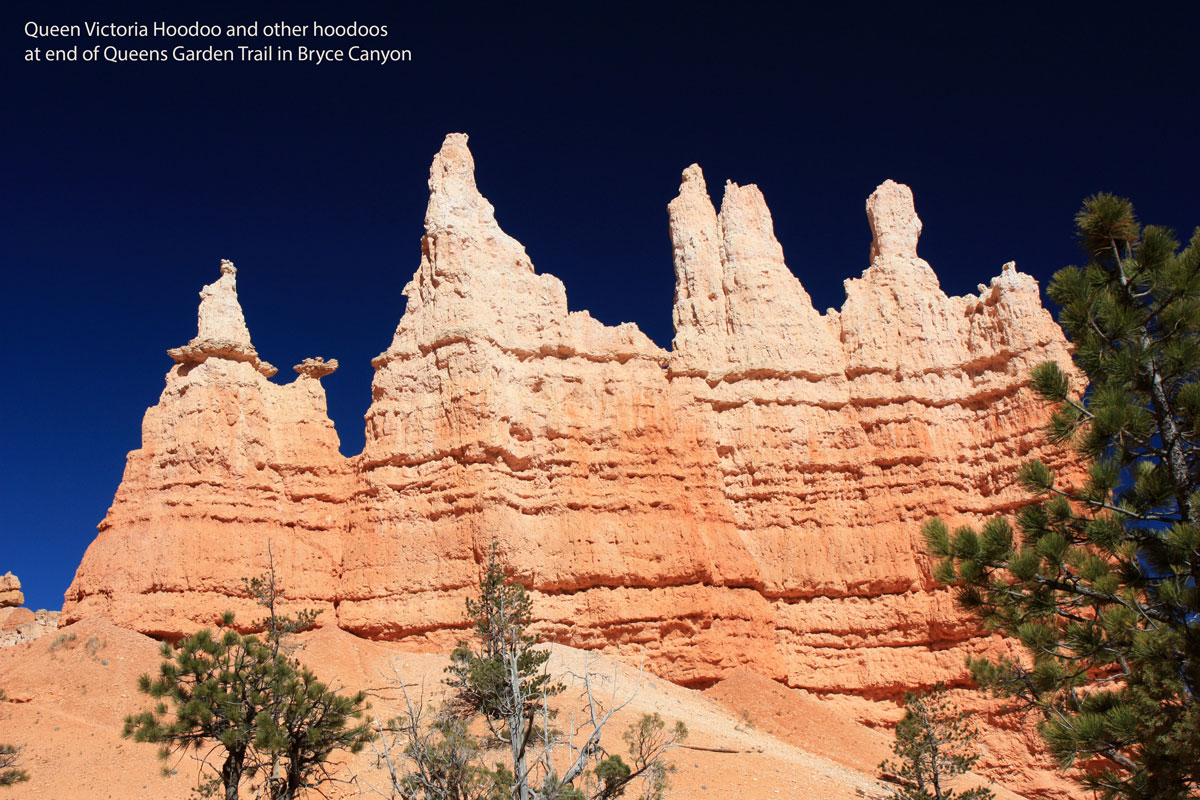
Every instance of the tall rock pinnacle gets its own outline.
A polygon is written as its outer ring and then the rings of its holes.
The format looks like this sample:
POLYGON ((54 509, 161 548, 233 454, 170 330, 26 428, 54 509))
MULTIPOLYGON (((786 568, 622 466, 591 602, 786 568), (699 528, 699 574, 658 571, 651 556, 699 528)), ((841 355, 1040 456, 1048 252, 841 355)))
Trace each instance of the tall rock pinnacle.
POLYGON ((209 342, 228 342, 248 348, 252 346, 249 333, 236 291, 236 268, 231 260, 221 259, 221 276, 217 281, 204 287, 200 292, 201 302, 198 312, 198 335, 192 343, 209 342))
POLYGON ((231 260, 221 259, 221 278, 205 287, 200 292, 201 301, 198 312, 198 334, 186 346, 169 349, 168 353, 178 364, 202 364, 209 356, 248 362, 263 375, 271 377, 278 371, 274 366, 260 359, 252 343, 236 290, 236 268, 231 260))
POLYGON ((922 228, 922 223, 915 211, 913 195, 908 186, 889 180, 884 181, 866 200, 867 215, 873 235, 870 251, 870 260, 872 264, 885 259, 900 259, 911 260, 917 258, 917 244, 922 228))
POLYGON ((823 374, 839 370, 837 338, 828 321, 816 312, 806 291, 785 263, 783 249, 775 236, 772 217, 758 186, 726 183, 719 215, 710 202, 701 170, 694 164, 685 170, 679 194, 668 206, 676 276, 674 316, 676 334, 670 368, 677 372, 706 372, 713 376, 765 368, 823 374))
POLYGON ((468 135, 460 133, 453 133, 446 136, 431 165, 428 185, 430 194, 425 219, 427 233, 431 234, 452 229, 463 235, 470 233, 499 234, 514 244, 517 243, 499 229, 493 207, 478 190, 475 179, 475 162, 467 145, 468 135))
POLYGON ((666 355, 633 326, 604 327, 584 312, 569 313, 564 285, 553 274, 537 273, 523 245, 499 226, 493 207, 476 186, 474 161, 464 133, 447 134, 430 167, 429 190, 420 265, 404 290, 408 303, 390 347, 373 362, 378 367, 398 356, 429 351, 453 339, 480 338, 509 349, 530 353, 550 349, 560 352, 590 351, 597 355, 641 356, 664 362, 666 355))
POLYGON ((423 242, 423 248, 439 279, 457 277, 466 267, 508 269, 532 273, 533 267, 522 245, 502 230, 497 222, 493 206, 479 191, 476 184, 474 159, 467 146, 467 134, 453 133, 446 136, 441 148, 433 159, 428 183, 430 194, 425 217, 426 236, 423 242), (445 243, 447 247, 439 248, 439 243, 445 243))
POLYGON ((673 349, 676 354, 698 356, 712 346, 709 340, 719 342, 720 350, 725 348, 724 340, 729 330, 728 305, 723 283, 723 252, 720 227, 716 211, 709 197, 701 168, 693 163, 683 173, 678 196, 668 204, 669 224, 676 274, 676 293, 673 314, 675 333, 673 349))
POLYGON ((261 572, 272 562, 292 598, 301 593, 318 607, 332 613, 334 571, 341 545, 343 522, 336 509, 344 508, 349 492, 349 465, 327 412, 326 397, 319 378, 335 370, 337 362, 311 357, 296 367, 301 377, 284 386, 267 379, 277 370, 261 360, 252 344, 236 291, 234 264, 223 259, 220 278, 201 290, 197 334, 187 345, 167 351, 174 361, 157 404, 147 409, 141 425, 141 447, 129 453, 122 483, 66 594, 64 606, 68 621, 100 613, 116 621, 135 620, 144 632, 180 631, 215 620, 227 608, 249 619, 251 603, 240 596, 242 576, 261 572))

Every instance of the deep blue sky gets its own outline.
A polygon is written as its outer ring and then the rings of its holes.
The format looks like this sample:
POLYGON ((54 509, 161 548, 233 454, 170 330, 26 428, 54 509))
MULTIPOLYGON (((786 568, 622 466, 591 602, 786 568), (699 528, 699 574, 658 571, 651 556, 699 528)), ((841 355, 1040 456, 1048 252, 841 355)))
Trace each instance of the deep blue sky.
POLYGON ((418 263, 429 161, 447 131, 469 132, 480 184, 505 229, 525 244, 537 268, 562 278, 571 304, 610 324, 631 320, 662 346, 670 346, 673 281, 666 212, 684 166, 699 161, 717 198, 726 178, 762 187, 791 267, 822 309, 842 304, 841 282, 867 267, 866 196, 886 177, 910 184, 926 228, 920 249, 952 295, 972 291, 1010 259, 1042 280, 1075 259, 1071 218, 1085 195, 1102 189, 1132 197, 1142 217, 1189 233, 1200 220, 1195 5, 1085 3, 845 4, 846 10, 798 9, 799 4, 561 4, 561 8, 508 3, 324 3, 169 4, 9 2, 3 12, 2 201, 3 479, 0 483, 0 569, 18 573, 31 606, 56 608, 121 478, 126 452, 139 446, 141 414, 156 402, 170 361, 163 352, 195 335, 197 291, 216 277, 220 257, 238 263, 240 296, 257 350, 290 380, 290 365, 311 354, 338 358, 343 367, 324 381, 345 454, 361 450, 373 358, 387 346, 405 305, 400 291, 418 263), (65 44, 25 39, 23 23, 66 24, 102 21, 387 23, 387 44, 413 50, 408 64, 25 64, 25 47, 65 44))

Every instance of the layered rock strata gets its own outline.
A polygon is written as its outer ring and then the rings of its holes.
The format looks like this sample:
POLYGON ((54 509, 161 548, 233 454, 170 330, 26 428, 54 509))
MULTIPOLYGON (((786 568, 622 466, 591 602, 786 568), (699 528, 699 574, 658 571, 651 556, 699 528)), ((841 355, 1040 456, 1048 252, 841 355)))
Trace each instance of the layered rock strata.
POLYGON ((954 609, 946 592, 933 589, 919 530, 930 515, 976 519, 1023 503, 1025 495, 1011 484, 1018 464, 1036 455, 1057 465, 1063 455, 1037 451, 1045 410, 1025 386, 1030 368, 1043 360, 1070 363, 1063 335, 1040 304, 1037 283, 1010 264, 975 296, 947 297, 916 249, 921 226, 909 188, 887 180, 866 201, 873 236, 870 266, 859 279, 846 280, 843 309, 821 315, 784 261, 768 209, 758 188, 727 184, 719 214, 710 201, 698 166, 685 170, 679 196, 669 206, 677 279, 671 383, 693 405, 704 407, 719 458, 724 494, 742 540, 758 568, 759 592, 770 605, 786 682, 815 691, 895 695, 915 675, 928 682, 961 678, 964 653, 988 646, 954 609))
POLYGON ((463 623, 463 590, 477 582, 479 555, 495 537, 517 575, 539 593, 539 607, 555 638, 590 646, 640 642, 687 680, 709 674, 689 653, 704 650, 713 666, 739 663, 747 657, 727 643, 751 635, 764 652, 772 650, 770 626, 749 607, 761 601, 747 586, 756 573, 739 540, 723 498, 715 454, 699 410, 675 403, 664 368, 670 357, 630 324, 607 328, 585 312, 569 312, 563 284, 553 276, 536 273, 523 247, 499 228, 491 206, 477 190, 465 136, 451 136, 433 162, 420 268, 405 290, 408 304, 391 346, 374 361, 373 403, 367 414, 367 444, 357 466, 365 489, 354 511, 344 557, 339 620, 352 630, 373 636, 424 635, 451 646, 463 623))
POLYGON ((98 614, 148 634, 170 637, 216 621, 225 609, 233 610, 245 621, 258 614, 242 582, 266 570, 269 550, 280 572, 287 575, 292 597, 333 616, 348 508, 354 496, 352 467, 339 452, 338 436, 326 412, 326 396, 318 378, 324 370, 303 371, 298 379, 283 387, 267 379, 276 369, 260 359, 252 344, 236 292, 236 267, 222 260, 220 279, 202 289, 197 334, 188 345, 167 351, 174 361, 158 404, 147 410, 142 427, 142 447, 129 454, 121 485, 68 590, 64 610, 68 622, 98 614))
POLYGON ((743 665, 793 686, 865 699, 892 697, 912 686, 963 678, 963 654, 991 647, 932 583, 918 528, 933 513, 964 521, 1013 508, 1025 498, 1011 483, 1017 464, 1036 455, 1057 464, 1063 457, 1037 448, 1044 411, 1026 387, 1029 367, 1043 360, 1069 361, 1064 336, 1040 304, 1036 282, 1009 265, 975 296, 947 297, 916 249, 921 226, 909 189, 888 180, 866 202, 873 235, 868 270, 846 285, 842 309, 819 314, 787 264, 759 189, 728 184, 718 213, 698 167, 689 167, 669 212, 676 276, 675 341, 667 353, 630 324, 611 327, 568 307, 561 281, 536 272, 523 246, 504 232, 477 187, 465 135, 449 135, 433 162, 420 265, 404 292, 408 304, 390 346, 377 358, 363 453, 342 457, 318 379, 337 363, 306 359, 294 383, 278 386, 252 346, 237 299, 233 264, 202 295, 198 336, 175 351, 164 394, 144 419, 142 448, 131 453, 121 488, 67 595, 67 619, 101 614, 144 632, 171 637, 213 620, 223 607, 250 612, 242 579, 265 570, 269 546, 291 601, 325 609, 324 620, 358 634, 445 650, 463 633, 463 605, 490 542, 497 541, 513 571, 533 590, 542 633, 575 646, 645 655, 648 668, 681 684, 706 685, 743 665))

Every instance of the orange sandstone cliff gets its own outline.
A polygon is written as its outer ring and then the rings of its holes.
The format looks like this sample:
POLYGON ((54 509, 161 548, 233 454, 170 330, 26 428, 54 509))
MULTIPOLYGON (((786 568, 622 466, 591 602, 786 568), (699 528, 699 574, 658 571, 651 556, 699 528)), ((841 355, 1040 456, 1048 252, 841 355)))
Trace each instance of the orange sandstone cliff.
POLYGON ((130 453, 122 485, 67 594, 63 622, 102 615, 122 626, 168 638, 210 623, 226 608, 254 617, 241 580, 266 570, 269 546, 291 603, 324 609, 322 620, 356 634, 444 652, 463 633, 463 606, 490 540, 497 540, 511 569, 532 589, 542 632, 563 644, 645 657, 648 668, 678 683, 705 687, 742 666, 809 691, 840 696, 868 719, 872 700, 897 697, 905 688, 964 679, 964 655, 998 646, 955 611, 948 593, 934 587, 919 535, 920 522, 935 513, 960 522, 1011 509, 1026 498, 1012 483, 1017 464, 1035 455, 1058 465, 1063 455, 1038 449, 1044 410, 1026 386, 1029 368, 1042 360, 1070 361, 1064 336, 1040 303, 1037 283, 1009 265, 976 295, 947 298, 916 246, 921 227, 909 188, 887 180, 866 202, 873 238, 867 271, 846 282, 843 308, 819 314, 785 260, 758 187, 727 184, 717 212, 698 166, 689 166, 669 211, 676 277, 674 348, 664 352, 632 325, 605 326, 585 312, 569 312, 562 282, 536 271, 523 246, 504 232, 477 186, 465 135, 452 134, 433 161, 421 257, 394 340, 377 359, 363 453, 342 457, 319 379, 337 364, 308 358, 295 381, 281 386, 254 349, 238 301, 232 263, 201 294, 198 336, 170 353, 174 361, 158 404, 145 414, 142 448, 130 453))

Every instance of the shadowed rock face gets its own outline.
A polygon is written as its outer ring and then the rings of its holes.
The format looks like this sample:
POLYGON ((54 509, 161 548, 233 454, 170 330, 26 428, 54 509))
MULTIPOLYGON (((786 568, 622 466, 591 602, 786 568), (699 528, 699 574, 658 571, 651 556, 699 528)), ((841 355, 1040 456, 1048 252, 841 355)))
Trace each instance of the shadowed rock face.
POLYGON ((523 246, 499 227, 492 207, 477 189, 466 135, 451 134, 433 161, 420 265, 405 291, 407 306, 391 344, 377 358, 363 454, 341 457, 319 379, 337 364, 308 358, 294 383, 279 386, 254 349, 237 300, 232 263, 201 295, 198 337, 176 351, 161 400, 145 416, 142 448, 131 453, 118 493, 66 596, 66 619, 102 615, 143 632, 173 637, 213 621, 226 607, 255 618, 240 580, 266 570, 268 544, 291 602, 325 610, 322 620, 358 634, 447 651, 463 631, 463 600, 477 581, 479 560, 495 538, 516 575, 532 588, 543 633, 570 645, 646 656, 648 668, 672 680, 702 686, 743 665, 794 686, 866 700, 897 696, 904 688, 963 679, 963 655, 995 646, 955 613, 947 593, 934 589, 919 539, 920 522, 934 513, 961 522, 1015 507, 1024 497, 1010 482, 1019 462, 1038 455, 1057 467, 1063 457, 1037 449, 1044 412, 1025 386, 1030 366, 1046 359, 1069 363, 1064 336, 1040 304, 1036 282, 1009 266, 976 296, 947 297, 916 249, 921 226, 908 188, 887 180, 866 202, 873 235, 870 267, 847 285, 843 309, 819 314, 785 260, 758 187, 727 184, 718 214, 698 166, 690 166, 668 211, 676 274, 674 349, 663 352, 631 324, 604 326, 585 312, 569 312, 562 282, 535 270, 523 246))

